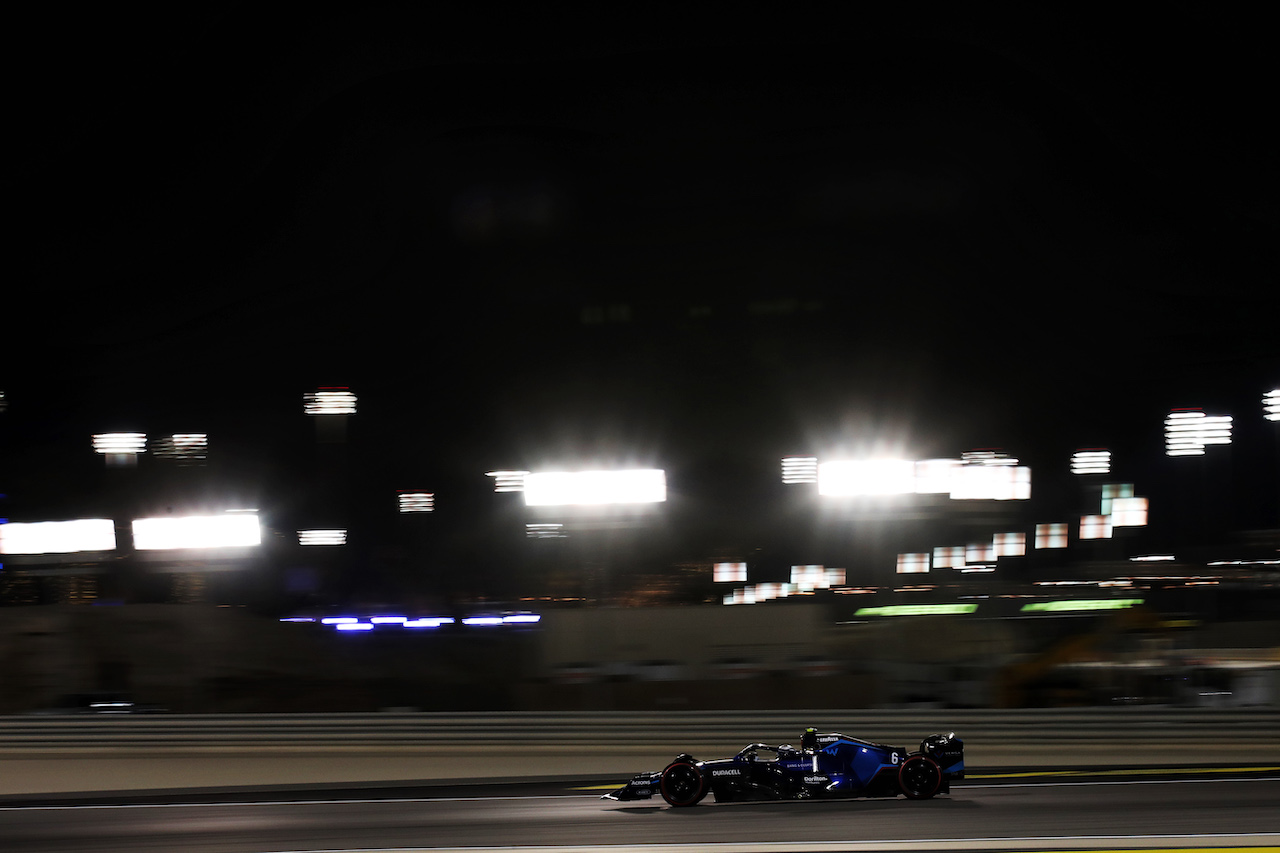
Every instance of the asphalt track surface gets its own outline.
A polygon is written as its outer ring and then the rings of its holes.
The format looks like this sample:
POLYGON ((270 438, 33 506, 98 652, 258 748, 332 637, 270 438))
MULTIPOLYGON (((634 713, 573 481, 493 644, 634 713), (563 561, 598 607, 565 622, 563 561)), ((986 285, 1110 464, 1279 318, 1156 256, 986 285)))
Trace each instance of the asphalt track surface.
POLYGON ((1067 771, 980 770, 933 801, 873 800, 705 804, 674 810, 661 803, 623 803, 599 799, 606 787, 621 780, 599 778, 500 784, 323 789, 307 788, 228 789, 0 799, 0 848, 13 853, 68 851, 184 851, 188 853, 270 853, 320 851, 537 849, 549 853, 608 848, 615 853, 831 853, 878 850, 1123 850, 1280 849, 1280 766, 1172 768, 1115 768, 1067 771))

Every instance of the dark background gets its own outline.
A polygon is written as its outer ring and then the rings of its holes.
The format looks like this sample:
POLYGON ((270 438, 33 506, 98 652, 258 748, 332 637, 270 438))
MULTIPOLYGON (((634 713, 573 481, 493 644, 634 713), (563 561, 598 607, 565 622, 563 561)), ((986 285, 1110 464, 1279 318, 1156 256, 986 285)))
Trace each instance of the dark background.
POLYGON ((9 114, 12 266, 2 289, 5 512, 15 520, 69 516, 111 496, 88 435, 102 431, 208 432, 217 468, 201 488, 259 503, 280 521, 309 527, 336 500, 345 516, 389 519, 398 487, 435 491, 465 554, 481 548, 495 499, 483 471, 596 461, 666 467, 692 553, 747 545, 776 486, 779 456, 897 451, 916 459, 1000 446, 1032 466, 1049 514, 1072 450, 1112 447, 1118 476, 1148 495, 1213 487, 1231 496, 1209 532, 1277 526, 1277 443, 1258 400, 1280 380, 1275 314, 1276 170, 1271 136, 1272 48, 1263 19, 1183 5, 1132 15, 897 16, 836 10, 533 8, 456 12, 231 5, 214 10, 61 10, 18 18, 9 114), (1162 454, 1162 417, 1180 405, 1237 417, 1227 470, 1174 468, 1162 454), (299 397, 321 385, 349 385, 361 399, 344 448, 325 461, 299 397))

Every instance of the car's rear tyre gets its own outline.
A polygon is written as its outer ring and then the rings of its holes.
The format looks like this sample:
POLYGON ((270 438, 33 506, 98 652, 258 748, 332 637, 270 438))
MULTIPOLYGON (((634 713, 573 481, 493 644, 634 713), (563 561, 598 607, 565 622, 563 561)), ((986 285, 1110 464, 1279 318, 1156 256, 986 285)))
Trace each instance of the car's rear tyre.
POLYGON ((936 762, 924 755, 915 755, 908 758, 901 767, 898 775, 899 787, 909 799, 920 800, 931 798, 940 788, 942 780, 942 773, 936 762))
POLYGON ((662 797, 672 807, 682 807, 696 805, 707 794, 707 786, 701 770, 694 764, 686 762, 674 762, 663 771, 659 786, 662 797))

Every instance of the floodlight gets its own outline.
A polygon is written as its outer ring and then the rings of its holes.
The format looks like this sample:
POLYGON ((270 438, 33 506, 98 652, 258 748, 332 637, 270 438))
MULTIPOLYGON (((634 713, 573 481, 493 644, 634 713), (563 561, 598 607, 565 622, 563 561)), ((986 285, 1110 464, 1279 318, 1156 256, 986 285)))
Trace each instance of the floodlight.
POLYGON ((1102 496, 1100 506, 1100 515, 1111 515, 1114 502, 1118 499, 1130 498, 1134 496, 1134 484, 1107 484, 1102 487, 1102 496))
POLYGON ((429 492, 401 490, 398 494, 399 512, 403 513, 426 512, 434 512, 434 494, 429 492))
POLYGON ((1031 475, 1029 467, 1006 464, 1010 460, 1006 457, 991 461, 979 461, 965 464, 958 467, 952 480, 951 498, 957 500, 1026 500, 1030 498, 1031 475))
POLYGON ((322 387, 316 391, 304 393, 304 413, 308 415, 352 415, 356 413, 357 396, 345 387, 322 387))
POLYGON ((540 622, 540 618, 539 614, 523 613, 513 614, 501 617, 503 624, 534 624, 540 622))
POLYGON ((158 458, 175 460, 181 465, 197 465, 207 458, 208 448, 208 439, 207 434, 173 434, 156 441, 153 450, 153 455, 158 458))
POLYGON ((346 529, 311 529, 297 531, 299 544, 305 546, 336 545, 342 545, 346 544, 347 533, 346 529))
POLYGON ((373 617, 368 620, 373 624, 402 624, 409 621, 407 617, 401 616, 379 616, 373 617))
POLYGON ((495 479, 494 490, 497 493, 519 492, 524 490, 524 478, 531 472, 520 470, 501 470, 488 472, 484 475, 495 479))
POLYGON ((321 619, 322 624, 331 625, 354 623, 360 621, 355 617, 326 617, 321 619))
POLYGON ((462 624, 470 626, 495 626, 504 624, 502 617, 487 617, 481 616, 479 617, 468 617, 463 619, 462 624))
POLYGON ((527 538, 538 539, 567 538, 567 534, 564 531, 564 525, 561 523, 528 523, 525 525, 527 538))
POLYGON ((1141 497, 1115 498, 1112 505, 1111 520, 1113 527, 1130 526, 1145 526, 1147 522, 1148 499, 1141 497))
POLYGON ((995 557, 1010 556, 1024 556, 1026 551, 1026 534, 1018 532, 996 534, 993 541, 995 557))
POLYGON ((955 470, 961 466, 960 460, 950 459, 931 459, 916 461, 915 466, 915 492, 921 494, 949 494, 952 489, 952 479, 955 475, 955 470))
POLYGON ((526 475, 524 483, 525 504, 529 506, 604 505, 650 503, 666 501, 665 472, 661 469, 632 469, 628 470, 599 470, 575 472, 536 472, 526 475))
POLYGON ((352 623, 340 623, 333 626, 339 631, 350 631, 354 632, 371 631, 375 627, 370 623, 354 622, 352 623))
POLYGON ((823 462, 818 465, 818 480, 819 494, 829 496, 847 496, 907 494, 916 492, 915 473, 916 462, 909 460, 887 459, 845 460, 823 462))
POLYGON ((135 455, 145 451, 146 443, 146 435, 142 433, 105 433, 92 435, 94 449, 97 453, 111 456, 124 455, 135 455))
POLYGON ((808 456, 792 456, 781 459, 782 469, 782 480, 784 484, 809 484, 818 482, 818 461, 816 457, 808 456))
MULTIPOLYGON (((1276 389, 1266 393, 1263 397, 1264 417, 1270 421, 1280 421, 1280 389, 1276 389)), ((0 394, 0 407, 2 407, 2 394, 0 394)))
POLYGON ((1109 473, 1111 455, 1110 451, 1103 449, 1084 449, 1074 453, 1071 460, 1071 472, 1079 475, 1100 474, 1109 473))
POLYGON ((54 554, 105 551, 115 550, 116 546, 114 523, 111 519, 77 519, 79 520, 24 523, 0 523, 0 554, 21 555, 54 554))
POLYGON ((1068 547, 1068 525, 1064 523, 1045 523, 1036 525, 1035 532, 1035 549, 1060 549, 1068 547))
POLYGON ((933 549, 933 567, 938 568, 959 568, 965 565, 965 546, 940 546, 933 549))
POLYGON ((1204 455, 1207 444, 1231 444, 1232 417, 1228 416, 1208 416, 1200 409, 1174 409, 1165 418, 1166 456, 1179 456, 1204 455))
POLYGON ((995 560, 994 545, 992 541, 984 542, 969 543, 966 547, 965 554, 965 565, 969 565, 995 560))
POLYGON ((1081 517, 1079 538, 1083 540, 1106 539, 1112 538, 1112 526, 1111 517, 1107 515, 1087 515, 1081 517))
POLYGON ((928 573, 930 569, 930 555, 927 553, 903 553, 897 555, 897 573, 928 573))
POLYGON ((713 582, 732 582, 745 583, 747 579, 747 564, 743 562, 723 562, 713 564, 713 582))
POLYGON ((254 513, 229 513, 218 516, 165 517, 135 519, 132 523, 134 545, 137 550, 198 549, 213 548, 256 546, 261 544, 261 531, 258 518, 254 513))

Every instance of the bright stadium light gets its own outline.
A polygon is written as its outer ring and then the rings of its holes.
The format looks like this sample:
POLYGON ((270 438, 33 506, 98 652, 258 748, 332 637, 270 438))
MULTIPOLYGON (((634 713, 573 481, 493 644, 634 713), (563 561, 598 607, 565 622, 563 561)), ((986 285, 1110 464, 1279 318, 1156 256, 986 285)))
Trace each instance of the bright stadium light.
POLYGON ((896 573, 928 573, 930 569, 930 553, 899 553, 897 557, 896 573))
POLYGON ((1068 523, 1045 523, 1035 525, 1035 549, 1063 549, 1068 547, 1068 523))
POLYGON ((960 568, 965 565, 966 551, 965 546, 940 546, 933 549, 933 567, 938 568, 960 568))
POLYGON ((1126 497, 1114 499, 1110 516, 1113 527, 1143 526, 1147 525, 1148 499, 1143 497, 1126 497))
POLYGON ((95 452, 104 455, 108 466, 131 466, 136 464, 137 456, 146 450, 146 435, 142 433, 104 433, 92 435, 93 445, 95 452))
POLYGON ((1084 540, 1107 539, 1112 538, 1112 526, 1111 515, 1087 515, 1081 517, 1080 524, 1079 539, 1084 540))
POLYGON ((747 564, 743 562, 721 562, 713 564, 713 583, 729 582, 745 583, 747 579, 747 564))
POLYGON ((910 460, 888 459, 844 460, 823 462, 818 465, 818 491, 821 496, 855 496, 907 494, 916 492, 915 472, 916 463, 910 460))
POLYGON ((1165 418, 1166 456, 1179 456, 1204 455, 1207 445, 1213 444, 1222 445, 1231 444, 1232 416, 1208 416, 1200 409, 1174 409, 1165 418))
POLYGON ((494 489, 495 493, 523 492, 525 477, 531 472, 520 470, 499 470, 487 472, 485 476, 494 478, 494 489))
POLYGON ((1276 389, 1266 393, 1263 397, 1264 415, 1265 419, 1272 421, 1280 421, 1280 389, 1276 389))
POLYGON ((1025 556, 1026 550, 1026 534, 1019 532, 997 533, 993 539, 994 557, 1011 556, 1025 556))
POLYGON ((978 454, 965 454, 966 463, 957 468, 952 481, 951 498, 957 500, 1026 500, 1030 498, 1031 476, 1030 468, 1016 465, 1018 460, 1002 456, 976 458, 970 461, 970 457, 978 457, 978 454))
POLYGON ((949 494, 952 489, 953 478, 957 470, 961 465, 960 460, 942 458, 936 459, 920 460, 915 463, 915 479, 914 490, 920 494, 949 494))
POLYGON ((297 531, 299 545, 307 546, 342 545, 346 544, 347 534, 346 529, 308 529, 297 531))
POLYGON ((163 517, 135 519, 132 523, 134 546, 138 550, 200 549, 254 546, 261 545, 261 531, 258 517, 253 513, 231 512, 218 516, 163 517))
POLYGON ((402 490, 398 492, 399 513, 412 513, 433 512, 435 507, 435 497, 433 493, 413 490, 402 490))
POLYGON ((207 434, 173 434, 156 441, 153 450, 153 455, 157 458, 176 461, 180 466, 200 465, 207 458, 208 450, 208 439, 207 434))
POLYGON ((527 506, 604 505, 654 503, 666 501, 665 472, 661 469, 633 469, 629 470, 603 470, 572 472, 533 472, 525 477, 524 497, 527 506))
POLYGON ((1104 449, 1085 449, 1074 452, 1071 461, 1071 473, 1079 475, 1105 474, 1110 472, 1111 452, 1104 449))
POLYGON ((526 531, 526 537, 533 539, 550 539, 567 538, 563 523, 528 523, 525 525, 526 531))
POLYGON ((13 522, 0 524, 0 554, 17 555, 60 554, 86 552, 109 551, 116 549, 114 521, 108 519, 77 519, 79 520, 23 523, 13 522))
POLYGON ((816 457, 808 456, 791 456, 781 459, 782 473, 782 480, 784 484, 810 484, 818 482, 818 461, 816 457))
POLYGON ((304 393, 304 413, 308 415, 352 415, 356 413, 357 396, 345 387, 322 387, 316 391, 304 393))

